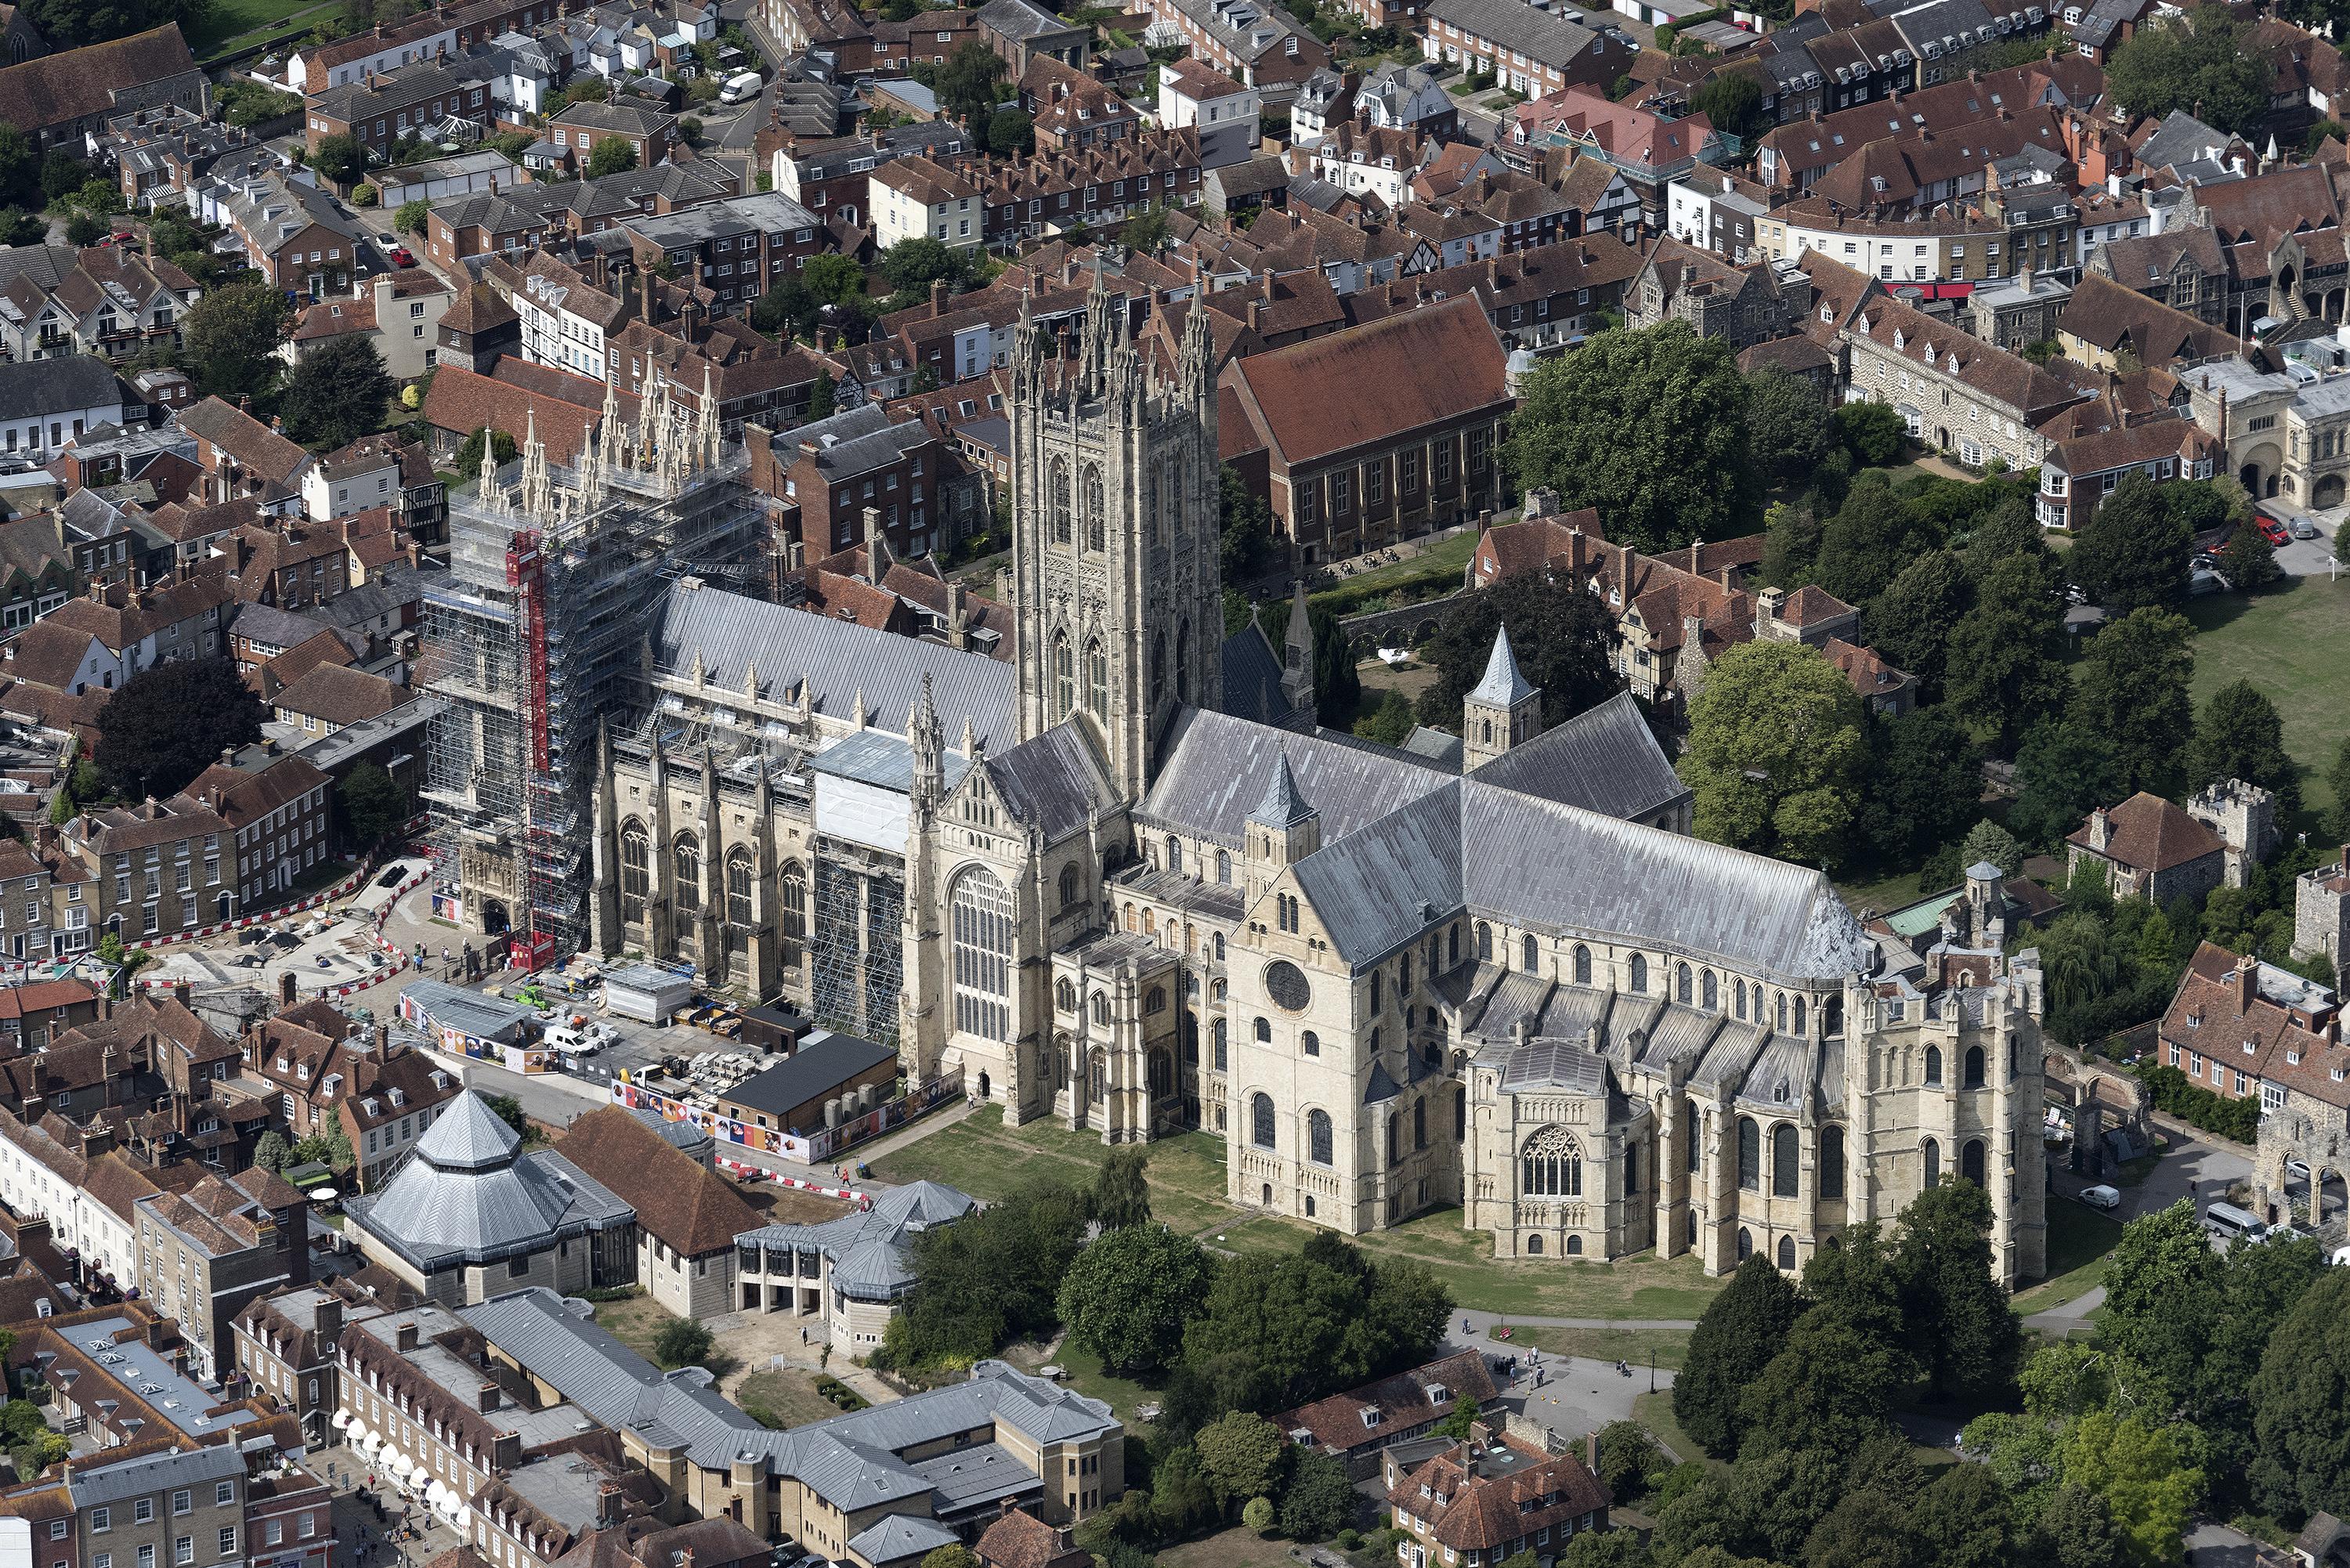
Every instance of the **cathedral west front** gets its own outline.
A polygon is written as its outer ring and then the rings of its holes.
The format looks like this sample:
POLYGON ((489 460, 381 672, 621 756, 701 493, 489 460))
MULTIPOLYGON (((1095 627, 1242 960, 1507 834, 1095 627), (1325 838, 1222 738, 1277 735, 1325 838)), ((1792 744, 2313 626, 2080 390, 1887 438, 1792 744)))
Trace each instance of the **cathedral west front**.
POLYGON ((1939 1181, 1974 1180, 1992 1197, 1994 1257, 2011 1283, 2044 1272, 2039 974, 2003 949, 2001 900, 1971 884, 1934 931, 1912 940, 1856 919, 1821 873, 1690 837, 1688 795, 1628 695, 1550 728, 1503 636, 1463 711, 1461 742, 1386 747, 1317 726, 1305 639, 1276 649, 1254 624, 1225 636, 1219 564, 1216 390, 1204 312, 1189 312, 1174 364, 1154 364, 1098 287, 1076 341, 1049 355, 1024 322, 1010 373, 1016 649, 1007 661, 673 578, 649 606, 628 695, 601 714, 590 837, 594 949, 691 961, 717 986, 791 1001, 826 1025, 894 1045, 910 1081, 951 1075, 1014 1125, 1045 1117, 1121 1144, 1199 1127, 1223 1139, 1230 1200, 1353 1234, 1451 1210, 1504 1257, 1594 1259, 1693 1252, 1714 1272, 1758 1251, 1790 1270, 1939 1181))

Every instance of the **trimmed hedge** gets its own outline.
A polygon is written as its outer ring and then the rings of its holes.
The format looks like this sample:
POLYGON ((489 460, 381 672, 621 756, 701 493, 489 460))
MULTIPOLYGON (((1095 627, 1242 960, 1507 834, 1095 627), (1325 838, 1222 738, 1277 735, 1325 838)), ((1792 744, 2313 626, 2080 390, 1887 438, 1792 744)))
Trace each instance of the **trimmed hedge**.
POLYGON ((2137 1070, 2152 1093, 2155 1108, 2199 1128, 2249 1146, 2256 1141, 2261 1108, 2257 1097, 2228 1097, 2197 1085, 2179 1068, 2142 1063, 2137 1070))

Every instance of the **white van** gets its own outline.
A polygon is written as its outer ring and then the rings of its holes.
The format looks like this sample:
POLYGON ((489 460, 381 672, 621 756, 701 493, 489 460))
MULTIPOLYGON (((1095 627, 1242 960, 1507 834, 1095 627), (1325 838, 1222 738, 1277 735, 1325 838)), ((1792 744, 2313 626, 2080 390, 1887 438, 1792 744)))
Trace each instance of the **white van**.
POLYGON ((727 105, 739 104, 757 96, 764 83, 760 73, 753 69, 736 74, 724 84, 719 95, 719 102, 727 105))
POLYGON ((2206 1207, 2203 1216, 2204 1228, 2226 1239, 2244 1238, 2258 1240, 2264 1230, 2263 1222, 2249 1211, 2224 1202, 2214 1202, 2206 1207))
POLYGON ((592 1054, 601 1043, 589 1038, 586 1032, 565 1025, 550 1025, 543 1030, 542 1043, 545 1046, 575 1055, 592 1054))

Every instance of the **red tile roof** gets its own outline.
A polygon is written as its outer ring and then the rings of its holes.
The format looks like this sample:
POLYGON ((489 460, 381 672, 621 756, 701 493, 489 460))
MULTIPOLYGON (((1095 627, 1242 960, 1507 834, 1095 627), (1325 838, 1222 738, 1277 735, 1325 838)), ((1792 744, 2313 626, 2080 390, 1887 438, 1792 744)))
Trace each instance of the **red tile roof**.
POLYGON ((1478 300, 1467 296, 1237 360, 1224 373, 1234 380, 1251 416, 1283 462, 1292 466, 1399 440, 1409 432, 1506 408, 1511 401, 1505 382, 1506 357, 1478 300), (1346 395, 1349 389, 1378 388, 1377 397, 1346 395))
POLYGON ((2103 849, 2093 847, 2090 823, 2067 836, 2067 842, 2139 871, 2160 872, 2224 851, 2225 846, 2219 836, 2177 805, 2143 790, 2105 813, 2109 824, 2108 842, 2103 849))

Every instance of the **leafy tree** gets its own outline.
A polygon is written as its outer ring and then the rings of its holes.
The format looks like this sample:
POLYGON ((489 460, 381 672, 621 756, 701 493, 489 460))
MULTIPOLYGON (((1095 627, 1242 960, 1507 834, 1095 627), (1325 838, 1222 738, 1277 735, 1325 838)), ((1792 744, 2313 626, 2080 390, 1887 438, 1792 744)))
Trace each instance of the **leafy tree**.
POLYGON ((920 1568, 980 1568, 980 1562, 975 1552, 969 1547, 960 1542, 953 1542, 934 1548, 921 1558, 920 1568))
POLYGON ((1660 1477, 1667 1466, 1664 1456, 1648 1429, 1634 1420, 1617 1420, 1598 1430, 1598 1467, 1596 1473, 1620 1504, 1636 1498, 1649 1489, 1652 1477, 1660 1477))
POLYGON ((764 293, 753 305, 749 318, 755 329, 782 337, 813 337, 820 319, 820 305, 802 280, 787 277, 764 293))
POLYGON ((1908 441, 1906 427, 1900 414, 1887 403, 1856 402, 1839 405, 1833 417, 1838 434, 1857 462, 1869 467, 1884 467, 1898 462, 1908 441))
POLYGON ((2267 587, 2282 579, 2284 574, 2276 562, 2274 547, 2257 527, 2241 526, 2234 530, 2218 553, 2218 568, 2233 589, 2251 593, 2267 587))
POLYGON ((2350 1401, 2344 1393, 2350 1386, 2350 1270, 2328 1270, 2304 1292, 2272 1334, 2249 1392, 2257 1451, 2251 1466, 2250 1482, 2262 1506, 2280 1516, 2304 1516, 2322 1510, 2340 1514, 2350 1510, 2350 1401))
POLYGON ((1826 405, 1812 382, 1782 370, 1770 369, 1748 377, 1748 427, 1753 462, 1775 483, 1802 483, 1836 444, 1826 405))
POLYGON ((517 1096, 511 1095, 486 1097, 487 1107, 507 1124, 520 1137, 527 1138, 532 1135, 528 1117, 517 1096))
POLYGON ((2192 710, 2188 690, 2193 674, 2192 625, 2173 612, 2150 607, 2133 610, 2095 636, 2082 664, 2074 722, 2111 739, 2128 789, 2168 794, 2180 777, 2180 740, 2192 732, 2192 710))
POLYGON ((1179 1537, 1210 1526, 1221 1517, 1216 1497, 1195 1449, 1186 1443, 1170 1451, 1153 1475, 1150 1500, 1153 1512, 1162 1530, 1179 1537))
POLYGON ((1034 151, 1035 143, 1033 118, 1025 111, 1011 105, 996 109, 988 122, 987 142, 990 152, 1001 158, 1025 157, 1034 151))
POLYGON ((1317 1451, 1305 1449, 1294 1456, 1288 1483, 1280 1499, 1278 1517, 1282 1532, 1295 1541, 1308 1542, 1326 1540, 1346 1527, 1355 1514, 1357 1498, 1343 1464, 1317 1451))
POLYGON ((837 410, 837 390, 834 377, 828 371, 820 373, 812 386, 806 419, 812 421, 830 417, 837 410))
POLYGON ((110 696, 98 716, 101 734, 93 759, 115 792, 133 800, 151 795, 162 799, 182 788, 228 748, 258 741, 267 711, 226 658, 168 660, 134 674, 110 696))
POLYGON ((1908 866, 1950 842, 1979 812, 1983 780, 1972 739, 1940 708, 1919 708, 1869 727, 1871 758, 1858 818, 1863 837, 1888 865, 1908 866))
POLYGON ((2069 562, 2074 578, 2095 602, 2117 617, 2142 607, 2171 607, 2184 602, 2192 531, 2184 517, 2168 502, 2167 490, 2135 472, 2100 503, 2080 533, 2069 562))
POLYGON ((241 395, 260 395, 274 382, 281 365, 276 352, 290 327, 293 314, 285 296, 265 278, 257 275, 207 292, 189 311, 183 322, 182 338, 188 370, 203 391, 233 400, 241 395))
POLYGON ((585 176, 590 179, 598 179, 631 171, 639 167, 639 155, 634 142, 622 138, 611 136, 594 144, 586 164, 585 176))
POLYGON ((377 845, 402 826, 410 815, 408 798, 389 773, 377 763, 363 762, 355 766, 336 788, 353 841, 362 846, 377 845))
POLYGON ((1193 1440, 1202 1472, 1224 1508, 1235 1501, 1270 1497, 1279 1487, 1290 1446, 1279 1429, 1260 1416, 1236 1410, 1202 1428, 1193 1440))
POLYGON ((1674 1419, 1693 1441, 1718 1459, 1736 1453, 1745 1425, 1739 1406, 1740 1394, 1778 1354, 1801 1309, 1794 1285, 1759 1253, 1742 1263, 1726 1287, 1708 1305, 1691 1336, 1684 1369, 1678 1375, 1672 1390, 1674 1419))
POLYGON ((76 195, 88 179, 88 167, 61 145, 49 150, 42 161, 38 176, 43 200, 52 205, 62 205, 76 195))
POLYGON ((19 128, 10 125, 0 125, 0 199, 12 203, 33 202, 39 196, 38 166, 29 141, 19 128))
POLYGON ((395 231, 421 238, 428 234, 430 207, 426 201, 421 198, 404 202, 395 211, 393 224, 395 231))
POLYGON ((1267 1497, 1258 1496, 1249 1500, 1243 1507, 1242 1514, 1243 1527, 1262 1534, 1271 1530, 1274 1521, 1274 1508, 1267 1497))
POLYGON ((1220 556, 1222 579, 1228 584, 1244 583, 1255 574, 1269 548, 1272 534, 1272 516, 1268 502, 1252 490, 1243 474, 1227 463, 1220 468, 1220 556))
POLYGON ((2066 702, 2061 576, 2048 557, 2018 555, 1999 561, 1979 581, 1975 603, 1952 629, 1945 669, 1945 698, 1965 720, 1995 730, 1999 753, 2012 755, 2018 741, 2042 721, 2055 716, 2066 702))
POLYGON ((2019 1559, 2025 1543, 2006 1490, 1985 1466, 1960 1464, 1944 1469, 1917 1495, 1906 1521, 1920 1562, 1939 1568, 2003 1568, 2019 1559))
POLYGON ((1142 1146, 1128 1146, 1109 1149, 1099 1165, 1092 1190, 1093 1217, 1105 1231, 1145 1224, 1150 1220, 1150 1205, 1147 1177, 1149 1151, 1142 1146))
MULTIPOLYGON (((1603 1531, 1582 1531, 1570 1537, 1565 1549, 1555 1559, 1555 1568, 1651 1568, 1651 1553, 1637 1530, 1618 1528, 1603 1531)), ((1538 1564, 1540 1559, 1530 1550, 1522 1554, 1538 1564)), ((1517 1559, 1508 1559, 1501 1568, 1512 1568, 1517 1559)))
POLYGON ((1876 1487, 1848 1490, 1810 1532, 1801 1551, 1805 1568, 1910 1568, 1916 1548, 1911 1537, 1910 1511, 1904 1501, 1894 1499, 1876 1487))
POLYGON ((2188 753, 2187 786, 2192 791, 2228 778, 2241 779, 2278 792, 2282 812, 2298 809, 2298 786, 2293 764, 2282 743, 2281 716, 2272 701, 2249 680, 2236 680, 2212 693, 2197 717, 2188 753))
POLYGON ((1180 1349, 1184 1324, 1204 1303, 1213 1273, 1212 1261, 1197 1242, 1161 1225, 1139 1223, 1112 1230, 1077 1255, 1063 1277, 1056 1297, 1057 1313, 1076 1342, 1101 1357, 1107 1366, 1119 1373, 1154 1372, 1180 1349))
MULTIPOLYGON (((1314 687, 1318 713, 1328 719, 1339 719, 1353 712, 1361 694, 1355 658, 1336 614, 1328 604, 1308 602, 1309 626, 1313 634, 1314 687)), ((1275 600, 1261 607, 1260 624, 1276 649, 1284 649, 1289 620, 1294 612, 1294 601, 1275 600)))
POLYGON ((1993 1270, 1990 1240, 1992 1207, 1983 1189, 1968 1180, 1945 1181, 1920 1193, 1904 1209, 1895 1265, 1901 1281, 1908 1342, 1919 1347, 1929 1386, 1936 1397, 1973 1401, 1995 1398, 2012 1384, 2022 1345, 2021 1325, 1993 1270))
POLYGON ((2131 118, 2161 118, 2175 110, 2187 109, 2222 132, 2250 135, 2271 106, 2270 72, 2264 55, 2221 5, 2206 5, 2189 17, 2174 18, 2140 29, 2113 52, 2106 67, 2108 91, 2131 118))
POLYGON ((1864 629, 1869 646, 1897 667, 1917 678, 1920 703, 1938 703, 1943 698, 1945 666, 1952 632, 1974 603, 1973 581, 1960 556, 1946 549, 1918 555, 1898 571, 1864 611, 1864 629))
POLYGON ((1846 678, 1816 649, 1799 643, 1758 640, 1731 648, 1713 663, 1691 708, 1689 738, 1677 769, 1695 794, 1695 828, 1700 836, 1723 844, 1812 862, 1839 855, 1854 819, 1866 755, 1862 703, 1846 678))
POLYGON ((2057 1463, 2067 1480, 2102 1495, 2124 1540, 2144 1563, 2168 1563, 2178 1559, 2184 1531, 2205 1490, 2205 1474, 2193 1462, 2187 1436, 2176 1426, 2162 1425, 2143 1415, 2094 1409, 2076 1420, 2058 1444, 2057 1463))
POLYGON ((255 1166, 273 1172, 282 1171, 287 1164, 292 1147, 284 1135, 273 1129, 264 1133, 256 1142, 254 1156, 255 1166))
POLYGON ((1555 727, 1611 696, 1621 685, 1610 665, 1616 637, 1612 616, 1598 599, 1572 582, 1530 572, 1511 576, 1482 591, 1453 597, 1438 620, 1436 631, 1418 650, 1419 658, 1436 670, 1438 679, 1418 701, 1420 722, 1451 731, 1462 725, 1464 699, 1482 679, 1499 636, 1505 628, 1522 675, 1542 691, 1542 718, 1545 729, 1555 727))
POLYGON ((1145 255, 1154 254, 1165 244, 1169 231, 1169 213, 1165 206, 1154 203, 1128 219, 1119 233, 1120 243, 1134 251, 1145 255))
POLYGON ((85 247, 96 244, 108 232, 106 225, 86 212, 77 210, 66 222, 64 233, 67 243, 77 247, 85 247))
POLYGON ((2338 745, 2326 771, 2327 786, 2334 799, 2325 816, 2325 830, 2328 837, 2335 842, 2350 842, 2350 736, 2346 736, 2338 745))
POLYGON ((1425 1359, 1439 1341, 1451 1307, 1450 1295, 1425 1268, 1407 1261, 1372 1265, 1341 1238, 1317 1232, 1300 1254, 1249 1253, 1219 1266, 1204 1305, 1184 1328, 1184 1362, 1213 1385, 1228 1407, 1278 1409, 1425 1359))
POLYGON ((1390 746, 1401 746, 1418 726, 1418 717, 1413 703, 1400 691, 1389 689, 1381 695, 1378 703, 1357 717, 1352 731, 1358 737, 1390 746))
POLYGON ((1855 480, 1842 505, 1824 524, 1820 549, 1813 569, 1818 586, 1847 603, 1866 609, 1905 566, 1918 556, 1921 532, 1908 508, 1882 474, 1866 473, 1855 480))
POLYGON ((655 1357, 665 1366, 677 1367, 701 1364, 708 1357, 715 1343, 713 1332, 703 1323, 693 1319, 673 1319, 662 1327, 654 1342, 655 1357))
POLYGON ((0 210, 0 244, 14 247, 38 244, 44 242, 47 231, 46 223, 36 215, 14 206, 0 210))
POLYGON ((1778 503, 1767 509, 1765 520, 1765 550, 1759 568, 1764 582, 1792 589, 1809 581, 1821 545, 1823 527, 1815 512, 1809 506, 1778 503))
POLYGON ((1806 1310, 1788 1334, 1785 1345, 1741 1397, 1747 1442, 1787 1449, 1802 1447, 1836 1456, 1847 1456, 1887 1429, 1888 1413, 1912 1391, 1918 1376, 1917 1361, 1904 1338, 1900 1309, 1888 1302, 1859 1305, 1815 1305, 1806 1310))
POLYGON ((2032 732, 2017 755, 2014 778, 2019 795, 2007 818, 2016 836, 2026 845, 2043 848, 2077 829, 2095 805, 2112 804, 2125 795, 2127 774, 2109 737, 2073 725, 2048 722, 2032 732))
POLYGON ((983 46, 975 42, 962 45, 937 71, 933 86, 941 107, 970 129, 982 125, 983 116, 991 122, 1008 68, 1005 61, 983 46))
POLYGON ((952 290, 966 286, 971 280, 972 259, 967 253, 928 236, 912 236, 895 243, 880 256, 880 270, 893 291, 901 294, 925 289, 934 281, 944 279, 952 290))
POLYGON ((280 405, 288 435, 305 443, 336 449, 379 428, 396 388, 374 344, 363 334, 346 334, 333 337, 304 357, 288 378, 280 405))
POLYGON ((2048 1563, 2053 1568, 2123 1568, 2127 1560, 2126 1544, 2103 1496, 2077 1484, 2056 1486, 2045 1509, 2041 1513, 2030 1538, 2031 1561, 2048 1563))
POLYGON ((1960 857, 1962 867, 1986 862, 1995 866, 2006 876, 2013 877, 2021 871, 2025 850, 2016 837, 1997 823, 1985 819, 1970 831, 1961 844, 1960 857))
POLYGON ((1756 485, 1745 420, 1750 391, 1725 338, 1700 338, 1684 322, 1669 321, 1640 331, 1604 330, 1574 352, 1543 363, 1531 373, 1508 444, 1509 470, 1525 484, 1554 487, 1566 508, 1597 507, 1609 539, 1655 552, 1702 538, 1729 536, 1749 526, 1756 485))
POLYGON ((852 258, 833 252, 809 257, 801 267, 799 281, 820 304, 841 305, 864 296, 866 291, 866 275, 852 258))
POLYGON ((354 137, 344 133, 322 138, 317 148, 309 157, 309 166, 328 180, 338 185, 349 185, 362 179, 368 168, 369 155, 367 149, 354 137))
POLYGON ((1762 90, 1752 73, 1744 70, 1720 71, 1690 96, 1691 109, 1705 115, 1717 130, 1742 138, 1768 126, 1762 114, 1762 90))
POLYGON ((889 1326, 879 1359, 889 1365, 920 1366, 951 1359, 975 1359, 991 1355, 1011 1340, 1050 1331, 1057 1323, 1056 1298, 1066 1274, 1081 1251, 1087 1205, 1085 1194, 1059 1183, 1039 1180, 954 1225, 935 1229, 919 1237, 910 1263, 917 1283, 905 1309, 889 1326))
POLYGON ((2030 501, 2021 495, 2004 499, 1977 519, 1967 532, 1962 549, 1970 572, 1979 580, 2000 562, 2016 555, 2047 559, 2050 556, 2043 529, 2034 517, 2030 501))
POLYGON ((1815 1448, 1797 1448, 1755 1441, 1742 1453, 1729 1480, 1730 1507, 1742 1548, 1774 1561, 1790 1561, 1801 1555, 1806 1540, 1835 1505, 1845 1486, 1846 1463, 1841 1457, 1815 1448))
POLYGON ((506 432, 484 426, 474 431, 460 447, 454 460, 455 471, 463 480, 472 480, 477 475, 485 445, 501 467, 515 461, 518 453, 516 443, 506 432))

